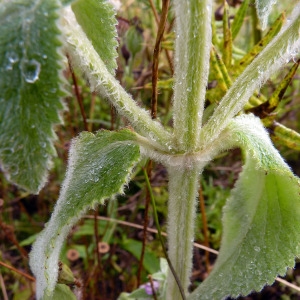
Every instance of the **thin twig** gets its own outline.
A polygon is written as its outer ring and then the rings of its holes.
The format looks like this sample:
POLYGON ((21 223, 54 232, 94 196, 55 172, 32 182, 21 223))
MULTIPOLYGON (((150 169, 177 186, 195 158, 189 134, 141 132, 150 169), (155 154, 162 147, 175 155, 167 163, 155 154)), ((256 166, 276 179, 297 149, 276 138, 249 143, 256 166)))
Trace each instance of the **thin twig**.
POLYGON ((75 94, 80 108, 81 114, 83 119, 84 127, 85 130, 88 131, 88 127, 87 118, 84 109, 82 96, 80 92, 79 91, 77 80, 74 72, 70 62, 69 56, 67 55, 69 66, 70 71, 72 76, 72 80, 73 80, 75 94))
POLYGON ((111 119, 111 123, 110 130, 114 130, 116 118, 116 113, 115 109, 113 105, 111 105, 110 110, 111 119))
POLYGON ((143 169, 144 174, 148 189, 150 193, 151 203, 153 208, 153 212, 154 218, 158 233, 159 240, 160 240, 163 251, 166 259, 168 263, 170 269, 173 275, 179 289, 181 296, 183 300, 187 300, 186 299, 183 288, 180 281, 172 264, 169 258, 165 247, 160 228, 156 206, 153 193, 152 194, 152 190, 151 185, 149 180, 148 175, 145 169, 143 169))
MULTIPOLYGON (((131 222, 123 221, 107 217, 101 216, 97 216, 98 220, 99 220, 116 223, 117 224, 134 228, 138 229, 142 229, 145 227, 142 225, 136 224, 131 222)), ((193 243, 194 247, 210 252, 217 255, 218 253, 219 252, 215 250, 207 247, 198 243, 193 243)), ((158 234, 158 230, 156 229, 147 227, 147 231, 156 234, 158 234)), ((87 215, 83 217, 87 219, 93 219, 94 217, 95 216, 87 215)), ((167 236, 168 235, 164 232, 161 232, 162 237, 163 236, 167 236)))
POLYGON ((98 210, 95 210, 94 215, 94 234, 96 245, 97 245, 96 250, 96 254, 98 265, 98 270, 100 274, 100 278, 103 278, 103 271, 101 257, 98 247, 99 243, 98 223, 98 210))
MULTIPOLYGON (((138 224, 133 223, 110 218, 102 216, 101 216, 96 217, 100 220, 104 221, 113 222, 117 224, 130 227, 139 229, 143 229, 143 226, 138 224)), ((300 292, 300 287, 297 286, 279 277, 278 276, 275 280, 295 290, 300 292)), ((194 247, 207 251, 213 254, 218 255, 219 251, 207 247, 198 243, 193 243, 194 247)), ((151 228, 147 227, 147 231, 153 233, 158 234, 158 230, 151 228)), ((95 217, 90 215, 87 215, 83 217, 88 219, 92 219, 95 217)), ((161 232, 162 237, 163 236, 167 236, 166 232, 161 232)))
MULTIPOLYGON (((89 119, 92 120, 94 119, 95 106, 96 98, 96 94, 93 92, 91 95, 91 102, 89 114, 89 119)), ((93 128, 93 122, 89 122, 88 125, 88 131, 92 132, 93 128)))
MULTIPOLYGON (((137 285, 139 286, 141 282, 141 273, 143 268, 143 264, 146 246, 147 234, 147 229, 149 221, 149 212, 150 196, 150 192, 148 187, 147 186, 146 191, 145 207, 144 216, 143 236, 142 247, 141 255, 140 257, 138 270, 137 277, 137 285)), ((152 162, 150 159, 147 163, 146 171, 149 177, 151 178, 152 166, 152 162)))
POLYGON ((8 240, 15 245, 15 246, 19 251, 23 258, 28 259, 28 253, 19 243, 15 235, 13 227, 10 226, 4 223, 0 220, 0 227, 5 233, 5 235, 8 240))
POLYGON ((155 289, 152 276, 150 275, 148 275, 148 279, 149 279, 152 291, 152 295, 154 300, 158 300, 157 298, 155 289))
POLYGON ((299 293, 300 291, 300 287, 297 286, 279 277, 278 276, 275 280, 278 282, 279 282, 289 287, 298 291, 299 293))
POLYGON ((152 76, 152 90, 151 109, 151 113, 152 119, 156 119, 157 113, 157 104, 158 90, 157 86, 158 76, 158 66, 159 62, 160 44, 162 40, 165 28, 168 12, 170 0, 164 0, 162 6, 162 13, 159 24, 158 31, 154 48, 153 55, 152 76))
MULTIPOLYGON (((204 238, 204 242, 205 246, 209 248, 208 228, 207 223, 206 212, 205 208, 205 204, 201 185, 199 187, 199 201, 202 219, 203 230, 204 238)), ((210 272, 210 268, 209 253, 208 251, 205 251, 205 258, 206 268, 208 273, 210 272)))
POLYGON ((3 300, 9 300, 6 289, 2 274, 1 273, 0 271, 0 285, 2 292, 3 296, 3 300))
POLYGON ((0 265, 2 265, 2 266, 7 268, 19 274, 19 275, 23 276, 32 281, 35 282, 35 278, 30 275, 27 274, 21 271, 20 271, 17 269, 1 261, 0 260, 0 265))
POLYGON ((157 24, 159 24, 159 18, 153 2, 152 0, 149 0, 150 5, 155 18, 157 24))

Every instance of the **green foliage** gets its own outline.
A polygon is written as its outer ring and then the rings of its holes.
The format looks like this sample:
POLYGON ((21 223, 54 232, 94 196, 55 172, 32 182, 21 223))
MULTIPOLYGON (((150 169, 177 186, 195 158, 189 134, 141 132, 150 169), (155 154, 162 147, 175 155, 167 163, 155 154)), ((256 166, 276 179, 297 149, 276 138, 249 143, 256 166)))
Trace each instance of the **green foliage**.
POLYGON ((50 297, 46 296, 42 299, 45 300, 57 299, 64 300, 74 300, 78 299, 76 297, 69 287, 63 284, 57 284, 53 293, 53 296, 50 297))
POLYGON ((257 13, 261 23, 262 28, 265 29, 267 25, 268 18, 271 11, 272 6, 276 3, 276 0, 255 0, 256 7, 257 13))
POLYGON ((231 26, 232 28, 232 39, 234 40, 236 37, 241 28, 242 24, 244 23, 244 19, 246 15, 249 3, 249 0, 244 0, 235 16, 231 26))
POLYGON ((117 54, 116 50, 117 44, 116 37, 117 35, 115 26, 116 24, 115 13, 113 8, 111 4, 105 0, 76 0, 72 5, 72 9, 74 12, 77 20, 85 32, 85 33, 90 41, 109 71, 110 71, 113 75, 117 66, 116 61, 117 54))
MULTIPOLYGON (((299 134, 276 122, 275 112, 279 112, 287 101, 281 101, 299 64, 294 64, 277 88, 272 89, 273 95, 259 95, 258 90, 270 77, 297 55, 299 49, 300 7, 296 8, 286 25, 282 14, 261 41, 246 54, 232 43, 242 29, 242 20, 246 18, 248 1, 244 1, 230 27, 230 7, 225 4, 220 43, 217 29, 211 29, 212 1, 206 0, 185 1, 173 0, 176 29, 174 64, 174 77, 161 82, 160 86, 168 90, 173 86, 173 128, 163 126, 160 120, 153 120, 148 112, 139 106, 114 77, 116 50, 115 14, 110 4, 103 0, 79 0, 68 6, 71 1, 0 1, 0 21, 4 31, 0 33, 0 91, 0 137, 1 141, 0 156, 2 167, 9 179, 36 193, 44 184, 51 156, 55 154, 53 146, 53 125, 60 122, 59 112, 63 107, 59 99, 62 95, 61 60, 58 50, 61 45, 60 39, 65 39, 64 48, 73 67, 79 70, 91 86, 91 90, 110 102, 135 130, 84 132, 71 142, 67 172, 59 197, 50 220, 34 244, 30 256, 30 266, 37 280, 37 299, 72 298, 70 288, 59 283, 66 281, 57 264, 63 244, 71 229, 87 210, 123 192, 134 167, 141 157, 163 163, 169 174, 169 192, 167 225, 170 266, 173 274, 161 265, 161 271, 153 275, 162 285, 161 299, 173 300, 185 295, 189 299, 220 299, 230 295, 237 297, 272 283, 277 274, 283 275, 288 267, 293 267, 295 256, 299 255, 300 219, 299 179, 295 177, 272 144, 257 116, 272 130, 273 136, 291 148, 299 149, 299 134), (210 276, 188 297, 192 265, 192 256, 199 178, 205 166, 222 153, 236 147, 241 148, 245 161, 245 165, 225 206, 223 220, 224 230, 219 257, 210 276), (206 93, 208 79, 217 82, 216 88, 206 93), (60 32, 57 25, 59 8, 62 14, 60 32), (212 39, 215 45, 211 50, 212 39)), ((127 44, 132 56, 141 51, 141 36, 135 26, 127 29, 127 44)), ((256 6, 261 23, 264 28, 274 0, 256 0, 256 6)), ((75 237, 79 239, 84 235, 90 242, 103 228, 101 222, 91 230, 91 224, 82 227, 75 237)), ((131 239, 117 242, 135 257, 139 257, 142 247, 141 243, 131 239)), ((158 271, 158 261, 152 251, 147 250, 143 264, 147 272, 158 271)), ((109 242, 115 230, 115 223, 105 227, 103 241, 109 242)), ((146 292, 141 287, 130 295, 122 294, 123 299, 130 297, 144 298, 146 292)), ((83 255, 83 248, 75 245, 88 265, 88 255, 96 248, 90 245, 83 255)), ((32 234, 30 238, 24 239, 22 245, 27 245, 36 237, 32 234)), ((67 284, 75 280, 68 268, 67 284)), ((151 187, 147 179, 149 193, 154 203, 151 187)), ((160 1, 156 1, 155 6, 159 7, 160 1)), ((221 229, 218 222, 215 230, 221 229)), ((168 48, 173 48, 172 40, 168 48)), ((121 268, 115 264, 116 270, 121 268)))
POLYGON ((14 1, 1 2, 0 9, 0 24, 1 28, 0 37, 0 88, 1 92, 0 99, 0 135, 1 143, 0 156, 2 168, 9 180, 35 193, 41 189, 46 181, 51 161, 51 156, 55 155, 53 144, 55 136, 52 126, 61 122, 59 112, 64 107, 60 99, 64 94, 61 88, 62 81, 60 76, 62 56, 57 52, 61 45, 57 24, 58 16, 57 12, 59 5, 57 1, 14 1))
POLYGON ((128 130, 124 130, 119 132, 100 131, 95 135, 85 132, 81 133, 79 137, 73 141, 70 151, 70 155, 69 166, 55 210, 50 221, 43 232, 38 238, 31 253, 31 267, 35 275, 39 280, 37 287, 37 299, 42 298, 45 291, 51 296, 55 287, 58 268, 59 253, 63 243, 70 229, 85 212, 99 203, 103 203, 105 199, 109 198, 116 194, 123 192, 123 187, 128 181, 128 176, 135 164, 139 159, 139 151, 138 146, 134 145, 135 134, 128 130))
MULTIPOLYGON (((158 271, 159 267, 159 261, 158 259, 152 251, 146 250, 144 259, 143 263, 146 270, 151 274, 152 274, 158 271)), ((142 243, 131 239, 127 239, 122 242, 122 248, 123 248, 134 255, 137 259, 141 256, 140 255, 142 247, 142 243)))
POLYGON ((132 60, 138 52, 142 50, 143 37, 141 33, 136 27, 137 26, 131 26, 128 30, 126 34, 126 45, 128 49, 132 56, 132 60))
POLYGON ((284 275, 287 267, 294 267, 294 258, 300 251, 298 243, 300 236, 300 201, 299 197, 300 187, 299 178, 295 177, 274 148, 258 119, 254 120, 253 116, 235 118, 229 129, 236 139, 237 143, 243 150, 245 154, 245 166, 224 208, 223 223, 224 231, 222 239, 221 250, 212 272, 207 280, 190 295, 189 299, 222 299, 227 296, 237 297, 241 295, 247 295, 253 290, 261 289, 267 282, 272 282, 277 275, 284 275))

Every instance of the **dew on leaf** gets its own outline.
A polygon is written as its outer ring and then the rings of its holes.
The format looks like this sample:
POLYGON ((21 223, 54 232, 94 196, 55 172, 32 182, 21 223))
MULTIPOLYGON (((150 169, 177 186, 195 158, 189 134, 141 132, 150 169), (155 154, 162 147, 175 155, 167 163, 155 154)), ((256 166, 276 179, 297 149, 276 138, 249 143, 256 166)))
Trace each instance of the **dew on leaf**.
POLYGON ((39 75, 41 70, 41 66, 40 63, 33 59, 31 60, 25 60, 22 65, 21 67, 22 69, 22 74, 26 82, 30 83, 34 83, 35 82, 39 79, 39 75))
POLYGON ((254 249, 256 252, 260 252, 260 247, 256 246, 255 245, 254 249))
POLYGON ((17 62, 18 62, 19 58, 17 54, 14 52, 9 52, 8 54, 8 58, 9 62, 13 64, 17 62))

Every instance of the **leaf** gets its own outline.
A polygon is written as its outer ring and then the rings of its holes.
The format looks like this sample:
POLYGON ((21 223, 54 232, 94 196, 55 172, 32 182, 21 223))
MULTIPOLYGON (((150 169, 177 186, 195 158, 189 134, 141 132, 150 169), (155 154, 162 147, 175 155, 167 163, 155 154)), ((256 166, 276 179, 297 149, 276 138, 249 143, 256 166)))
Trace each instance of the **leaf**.
POLYGON ((296 6, 293 12, 288 19, 289 21, 273 39, 240 75, 233 84, 222 99, 211 117, 204 125, 200 133, 200 139, 203 145, 216 141, 219 137, 219 135, 225 128, 235 115, 239 113, 252 95, 266 80, 292 59, 294 59, 298 51, 300 43, 299 35, 300 23, 300 6, 296 6))
POLYGON ((46 296, 42 299, 45 300, 57 300, 55 299, 64 300, 76 300, 77 298, 68 286, 64 284, 57 284, 53 293, 53 296, 51 297, 46 296))
POLYGON ((288 128, 281 124, 277 122, 273 122, 268 128, 272 129, 271 130, 272 141, 273 140, 285 146, 300 152, 300 134, 292 129, 288 128))
POLYGON ((63 11, 64 20, 63 18, 64 25, 63 29, 67 42, 67 49, 72 65, 79 68, 89 83, 91 90, 97 92, 101 98, 109 100, 117 110, 119 114, 125 117, 135 129, 139 133, 149 138, 152 144, 165 151, 170 151, 172 148, 172 135, 162 126, 160 122, 151 119, 149 112, 141 108, 124 89, 119 82, 109 71, 89 40, 76 20, 74 13, 70 8, 65 8, 63 11))
POLYGON ((244 21, 244 19, 246 15, 249 4, 249 0, 244 0, 241 5, 239 9, 236 14, 232 23, 232 39, 234 40, 238 33, 239 33, 240 29, 241 28, 244 21))
MULTIPOLYGON (((155 255, 153 252, 149 251, 149 249, 146 249, 143 264, 145 269, 151 274, 156 273, 159 269, 159 260, 155 255)), ((126 250, 132 254, 138 259, 139 259, 141 254, 142 248, 142 243, 134 240, 132 239, 126 239, 122 244, 122 248, 126 250)))
POLYGON ((51 165, 51 156, 56 154, 53 144, 55 137, 52 125, 61 123, 59 112, 64 107, 60 99, 64 94, 61 89, 62 80, 60 75, 62 58, 58 51, 61 44, 59 40, 59 31, 57 25, 57 10, 59 6, 57 1, 48 1, 44 0, 28 1, 13 0, 2 2, 0 6, 0 96, 0 155, 1 167, 9 180, 30 191, 37 193, 46 182, 47 172, 51 165))
POLYGON ((220 252, 217 261, 211 274, 191 295, 188 299, 223 299, 228 296, 236 297, 240 295, 246 295, 255 290, 261 290, 264 285, 273 283, 277 275, 284 275, 288 267, 294 267, 294 259, 300 252, 299 242, 300 236, 300 189, 299 178, 295 177, 272 144, 259 119, 253 116, 245 115, 234 119, 228 127, 228 133, 230 133, 235 146, 241 147, 245 156, 245 164, 237 182, 224 209, 223 224, 224 230, 220 252))
POLYGON ((116 38, 117 37, 115 12, 112 5, 107 0, 78 0, 72 4, 72 9, 78 22, 81 26, 90 41, 109 71, 110 71, 113 75, 117 66, 116 60, 117 54, 116 48, 118 45, 116 38))
POLYGON ((252 48, 247 54, 238 61, 237 62, 235 66, 235 73, 240 74, 254 59, 270 42, 279 32, 281 30, 282 26, 286 20, 285 14, 281 13, 279 17, 277 18, 263 38, 255 45, 252 48))
POLYGON ((53 213, 49 222, 33 246, 30 256, 30 266, 37 280, 37 299, 41 299, 45 293, 51 295, 55 287, 58 273, 58 266, 59 254, 64 241, 69 232, 72 227, 87 210, 115 195, 123 192, 124 186, 129 181, 129 176, 134 166, 139 159, 139 147, 134 144, 135 134, 128 130, 123 130, 118 132, 100 131, 95 135, 90 133, 84 132, 76 139, 73 140, 71 147, 68 168, 61 192, 53 213))
POLYGON ((175 30, 176 34, 174 54, 175 78, 174 82, 173 113, 174 135, 179 151, 185 151, 192 152, 199 147, 199 137, 194 134, 194 132, 199 132, 202 124, 202 115, 205 99, 206 86, 208 81, 210 48, 212 37, 211 21, 212 9, 212 1, 204 0, 189 1, 173 0, 173 6, 176 22, 175 30), (196 22, 193 20, 201 20, 201 22, 196 22))
POLYGON ((277 1, 278 0, 255 0, 257 14, 261 24, 263 31, 267 26, 268 18, 271 11, 272 7, 277 1))
POLYGON ((224 0, 224 4, 223 23, 223 60, 226 66, 229 67, 231 66, 232 60, 232 33, 230 25, 229 16, 229 6, 227 2, 225 1, 224 0))

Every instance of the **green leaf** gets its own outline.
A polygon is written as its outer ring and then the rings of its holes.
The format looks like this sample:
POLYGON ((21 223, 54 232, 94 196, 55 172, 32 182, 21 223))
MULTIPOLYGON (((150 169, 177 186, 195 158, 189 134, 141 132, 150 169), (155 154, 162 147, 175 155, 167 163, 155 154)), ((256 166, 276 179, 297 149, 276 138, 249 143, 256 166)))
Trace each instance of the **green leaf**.
POLYGON ((162 126, 160 122, 152 120, 149 112, 141 108, 124 89, 115 77, 111 74, 82 29, 79 25, 72 10, 69 8, 63 9, 64 21, 64 32, 67 42, 66 47, 73 66, 78 67, 90 84, 91 90, 97 92, 102 98, 110 101, 117 110, 119 114, 123 116, 129 121, 136 131, 149 138, 152 144, 165 151, 169 151, 173 148, 172 141, 172 135, 162 126))
POLYGON ((117 66, 116 60, 117 54, 116 48, 118 44, 116 38, 117 34, 116 29, 116 23, 115 12, 112 5, 107 0, 78 0, 72 4, 72 9, 78 22, 81 26, 90 41, 109 71, 113 74, 117 66))
POLYGON ((235 66, 235 70, 236 74, 240 74, 255 58, 271 41, 279 32, 281 30, 282 26, 286 20, 285 18, 286 18, 284 13, 283 13, 279 15, 279 16, 272 25, 269 29, 267 33, 265 35, 257 44, 253 46, 251 50, 238 61, 237 62, 235 66))
POLYGON ((47 171, 50 167, 51 157, 56 153, 52 143, 55 137, 53 125, 61 122, 59 112, 64 107, 60 99, 64 95, 60 90, 62 81, 60 76, 61 66, 61 55, 57 52, 61 44, 59 40, 59 31, 57 25, 57 10, 59 6, 57 1, 48 1, 44 0, 28 1, 13 0, 2 2, 0 6, 0 108, 0 138, 1 142, 0 153, 1 167, 9 180, 33 192, 38 192, 46 182, 47 171))
MULTIPOLYGON (((146 249, 143 264, 146 270, 151 274, 156 273, 159 269, 159 260, 155 255, 155 254, 148 249, 146 249)), ((122 248, 123 248, 134 255, 137 259, 139 259, 142 251, 142 243, 134 240, 132 239, 126 239, 122 244, 122 248)))
POLYGON ((123 130, 118 132, 100 131, 95 135, 90 133, 84 132, 78 138, 73 140, 70 151, 69 165, 59 198, 51 218, 46 227, 33 246, 30 256, 30 266, 37 280, 37 299, 41 299, 45 293, 51 295, 55 287, 58 273, 58 266, 59 254, 64 241, 70 229, 89 208, 93 208, 97 203, 103 203, 105 199, 111 198, 115 195, 123 192, 124 186, 129 181, 129 175, 140 156, 138 146, 134 144, 135 134, 129 130, 123 130))
POLYGON ((294 59, 299 48, 300 42, 299 36, 300 22, 300 12, 299 7, 296 7, 291 15, 287 18, 289 21, 273 39, 242 73, 238 77, 215 109, 213 114, 207 122, 203 125, 200 135, 200 139, 203 145, 210 143, 214 143, 219 137, 219 135, 225 128, 233 117, 239 113, 252 95, 263 83, 283 66, 288 63, 291 59, 294 59))
POLYGON ((261 24, 263 30, 264 29, 267 27, 268 18, 271 11, 272 6, 276 3, 276 0, 255 0, 257 14, 261 24))
POLYGON ((241 5, 239 9, 236 14, 232 23, 232 39, 234 40, 237 35, 238 34, 243 23, 246 15, 249 4, 249 0, 244 0, 241 5))
POLYGON ((57 300, 55 299, 64 300, 76 300, 77 298, 75 295, 67 285, 63 284, 57 284, 53 293, 53 296, 49 297, 50 296, 46 296, 42 299, 45 300, 57 300))
POLYGON ((270 127, 272 140, 273 140, 285 146, 300 152, 300 134, 292 129, 288 128, 281 124, 277 122, 273 122, 268 128, 270 127))
POLYGON ((210 48, 212 37, 211 21, 212 9, 212 1, 204 0, 186 1, 178 0, 174 0, 173 5, 176 22, 176 34, 174 60, 175 72, 173 106, 174 137, 180 151, 185 151, 192 152, 199 147, 199 137, 195 133, 200 131, 202 123, 202 116, 209 70, 209 60, 210 48), (201 22, 195 22, 195 20, 201 20, 201 22))
POLYGON ((248 116, 236 117, 227 128, 233 142, 233 146, 238 146, 242 148, 245 158, 245 164, 238 180, 224 209, 223 223, 224 227, 224 232, 219 256, 211 274, 192 294, 188 299, 204 299, 221 299, 230 295, 234 297, 248 294, 254 290, 261 290, 264 285, 273 283, 277 275, 284 275, 288 267, 293 267, 295 258, 300 252, 299 242, 300 238, 300 187, 299 178, 295 177, 272 144, 259 119, 252 115, 248 116))

